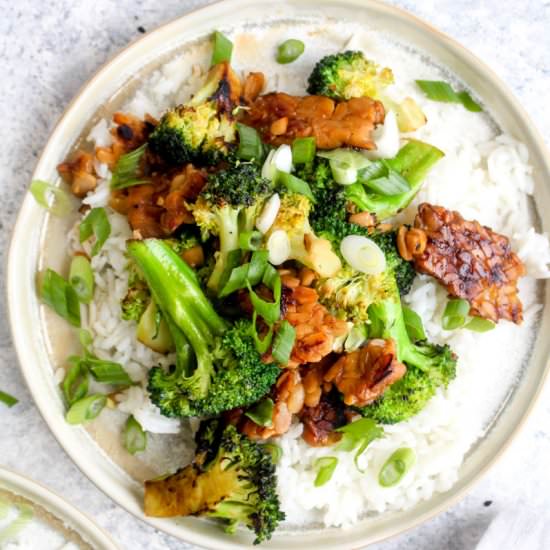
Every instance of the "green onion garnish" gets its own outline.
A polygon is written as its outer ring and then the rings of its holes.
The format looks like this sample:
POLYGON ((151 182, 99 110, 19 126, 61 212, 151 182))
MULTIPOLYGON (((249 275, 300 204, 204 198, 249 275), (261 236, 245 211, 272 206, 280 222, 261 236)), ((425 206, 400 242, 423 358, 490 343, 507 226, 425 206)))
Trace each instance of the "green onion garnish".
POLYGON ((38 203, 52 214, 59 217, 65 216, 71 210, 71 202, 69 197, 65 191, 45 181, 39 180, 32 180, 30 187, 30 191, 34 198, 38 203))
POLYGON ((134 186, 152 183, 151 179, 140 175, 142 159, 147 148, 147 144, 144 144, 133 151, 121 156, 118 160, 112 174, 111 185, 111 189, 118 190, 134 186))
POLYGON ((338 459, 335 457, 322 457, 317 459, 314 463, 314 468, 318 469, 316 477, 314 481, 314 486, 319 487, 325 485, 332 477, 338 463, 338 459))
POLYGON ((358 464, 358 460, 371 442, 376 439, 381 438, 384 434, 383 429, 376 425, 374 420, 368 418, 364 418, 336 429, 335 431, 344 434, 337 448, 338 451, 350 452, 357 449, 354 459, 356 468, 361 472, 363 471, 358 464))
POLYGON ((296 329, 285 319, 280 325, 276 334, 275 339, 273 344, 272 355, 276 362, 282 365, 286 365, 288 363, 296 338, 296 329))
POLYGON ((467 329, 476 332, 481 333, 489 331, 494 329, 496 325, 490 320, 479 317, 472 317, 463 327, 467 329))
POLYGON ((229 280, 233 269, 234 269, 240 266, 242 258, 242 249, 236 249, 230 251, 227 256, 226 263, 224 270, 220 278, 219 284, 219 288, 223 290, 220 291, 220 296, 223 291, 225 286, 229 280))
POLYGON ((122 438, 123 444, 127 451, 133 455, 146 449, 147 443, 147 434, 137 420, 132 416, 130 416, 125 425, 122 434, 122 438))
POLYGON ((250 260, 248 271, 248 281, 252 287, 258 284, 262 281, 263 276, 268 264, 268 251, 264 250, 259 251, 254 251, 250 260))
POLYGON ((230 62, 233 48, 233 44, 228 38, 218 31, 213 32, 213 52, 211 62, 212 66, 225 61, 230 62))
POLYGON ((414 464, 416 460, 416 456, 412 448, 400 448, 395 451, 387 460, 382 467, 379 473, 378 479, 379 483, 382 487, 392 487, 401 481, 401 480, 414 464))
POLYGON ((100 394, 94 394, 81 399, 72 404, 66 414, 66 421, 70 424, 80 424, 94 419, 98 416, 105 406, 107 402, 107 398, 106 395, 100 394))
POLYGON ((247 263, 232 269, 231 273, 227 281, 218 295, 221 298, 227 296, 232 293, 243 288, 246 288, 247 284, 248 276, 249 264, 247 263))
POLYGON ((256 405, 244 414, 259 426, 268 427, 272 427, 272 420, 274 405, 274 401, 268 397, 263 399, 256 405))
POLYGON ((273 443, 265 443, 262 448, 271 454, 272 461, 274 464, 278 464, 283 454, 282 448, 278 445, 273 443))
POLYGON ((43 302, 54 310, 55 312, 74 326, 80 327, 80 306, 77 294, 70 284, 61 276, 51 269, 47 269, 42 276, 39 289, 40 296, 43 302))
POLYGON ((63 393, 69 406, 86 396, 88 389, 88 381, 89 377, 87 368, 79 356, 73 356, 68 359, 68 362, 72 365, 66 374, 62 384, 63 393))
POLYGON ((0 402, 4 403, 5 405, 9 407, 13 407, 18 401, 18 399, 0 390, 0 402))
POLYGON ((266 334, 263 339, 260 338, 257 329, 257 314, 254 310, 253 314, 251 330, 256 349, 260 354, 266 353, 271 345, 273 336, 273 326, 271 326, 266 334))
POLYGON ((250 262, 236 267, 232 267, 229 277, 219 293, 219 297, 224 297, 240 289, 247 288, 247 282, 253 287, 261 282, 268 263, 268 252, 257 250, 253 252, 250 262))
POLYGON ((454 330, 463 327, 467 320, 470 306, 467 300, 463 299, 452 299, 448 301, 443 314, 442 323, 443 330, 454 330))
POLYGON ((315 137, 304 137, 302 138, 297 138, 293 141, 292 146, 292 160, 294 164, 304 164, 313 161, 316 153, 316 141, 315 137))
POLYGON ((69 281, 74 290, 77 295, 80 302, 86 304, 90 303, 93 297, 94 287, 94 277, 90 262, 85 256, 77 255, 72 259, 70 268, 69 281))
POLYGON ((94 235, 96 239, 91 251, 91 255, 94 256, 98 253, 103 245, 110 235, 111 229, 110 223, 104 208, 100 207, 96 208, 93 208, 80 224, 79 240, 82 243, 94 235))
POLYGON ((407 306, 403 306, 403 315, 406 327, 407 333, 413 342, 421 341, 426 339, 426 335, 423 326, 422 319, 417 313, 407 306))
POLYGON ((239 136, 239 144, 237 152, 238 158, 250 161, 254 160, 259 162, 263 160, 264 154, 264 147, 258 132, 253 128, 241 123, 237 123, 237 129, 239 136))
POLYGON ((380 195, 387 196, 395 196, 410 191, 411 187, 407 180, 397 172, 391 169, 387 169, 387 175, 371 179, 364 182, 365 186, 380 195))
POLYGON ((247 286, 249 290, 250 298, 254 309, 264 320, 269 326, 273 325, 280 317, 280 304, 282 289, 282 285, 280 275, 274 267, 268 264, 265 269, 262 279, 263 284, 273 291, 274 302, 268 302, 260 298, 251 287, 250 281, 247 281, 247 286))
POLYGON ((96 381, 100 383, 116 385, 131 385, 132 381, 128 374, 119 363, 98 359, 94 357, 87 357, 82 361, 84 361, 90 372, 96 381))
POLYGON ((456 92, 449 84, 443 81, 417 80, 415 81, 429 99, 440 102, 459 103, 463 105, 468 110, 472 112, 478 112, 482 111, 481 106, 475 102, 467 91, 456 92))
POLYGON ((248 231, 246 232, 242 232, 239 236, 239 245, 243 250, 252 251, 258 250, 260 248, 262 241, 262 234, 258 231, 248 231))
POLYGON ((302 55, 305 49, 305 45, 302 41, 295 39, 289 39, 284 42, 278 46, 277 55, 276 59, 278 63, 283 64, 287 64, 292 62, 302 55))
POLYGON ((311 202, 315 203, 315 199, 310 187, 307 182, 291 174, 280 171, 277 170, 276 179, 277 184, 283 185, 292 192, 301 194, 307 197, 311 202))

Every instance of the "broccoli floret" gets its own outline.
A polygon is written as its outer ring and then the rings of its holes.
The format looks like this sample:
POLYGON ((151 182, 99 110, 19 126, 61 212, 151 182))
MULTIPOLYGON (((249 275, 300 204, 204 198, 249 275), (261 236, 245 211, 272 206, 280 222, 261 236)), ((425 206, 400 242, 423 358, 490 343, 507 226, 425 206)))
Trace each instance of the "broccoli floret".
POLYGON ((148 239, 140 241, 129 241, 128 252, 142 271, 144 277, 168 327, 176 349, 176 364, 173 373, 166 373, 158 367, 151 370, 148 387, 152 400, 165 416, 199 416, 216 414, 236 407, 250 405, 268 393, 280 372, 277 366, 264 364, 254 345, 248 321, 238 321, 230 327, 217 313, 200 288, 196 275, 187 264, 170 249, 162 240, 148 239))
POLYGON ((196 437, 197 453, 194 462, 167 478, 145 482, 144 514, 155 517, 198 515, 221 519, 226 523, 228 532, 234 532, 238 524, 243 524, 255 533, 254 545, 270 539, 278 524, 286 517, 281 510, 276 490, 276 472, 270 454, 259 445, 238 432, 232 424, 224 428, 219 420, 215 419, 202 423, 196 437))
POLYGON ((379 399, 372 404, 359 410, 362 414, 379 422, 391 424, 405 420, 418 413, 434 395, 439 386, 446 387, 456 374, 456 357, 448 346, 435 345, 425 341, 414 343, 408 335, 396 286, 392 296, 370 306, 368 310, 369 322, 369 338, 392 338, 396 343, 398 359, 408 367, 404 377, 385 391, 379 399))
POLYGON ((183 252, 201 244, 200 240, 200 236, 195 226, 185 226, 178 234, 177 236, 165 239, 164 241, 176 254, 181 255, 183 252))
POLYGON ((347 100, 351 98, 368 96, 374 98, 378 98, 382 89, 394 82, 392 70, 388 68, 380 69, 376 63, 365 58, 364 54, 359 51, 347 51, 324 57, 317 63, 309 77, 307 90, 309 94, 326 96, 338 100, 347 100))
POLYGON ((216 368, 206 396, 199 399, 189 399, 186 379, 176 372, 172 374, 167 373, 157 366, 150 370, 148 388, 152 402, 156 404, 165 416, 205 416, 218 414, 224 411, 251 404, 256 402, 268 393, 280 373, 280 369, 274 364, 264 364, 256 350, 251 334, 251 323, 246 320, 239 320, 217 341, 217 345, 211 352, 216 368))
POLYGON ((194 217, 204 239, 211 235, 219 236, 220 248, 216 258, 216 263, 208 281, 208 287, 214 294, 221 290, 222 277, 225 272, 230 252, 239 249, 239 236, 242 231, 250 231, 253 227, 255 219, 260 212, 271 186, 269 181, 261 177, 258 165, 244 163, 216 173, 209 176, 206 187, 192 207, 194 217))
POLYGON ((178 165, 193 162, 202 165, 212 165, 228 157, 234 148, 237 137, 236 121, 232 113, 238 99, 240 84, 228 63, 220 63, 212 68, 203 87, 197 92, 189 102, 178 106, 164 114, 160 122, 151 135, 148 142, 150 150, 169 164, 178 165))
POLYGON ((128 270, 128 288, 127 293, 121 301, 121 318, 124 320, 132 320, 138 322, 148 306, 150 302, 150 293, 146 283, 134 264, 130 263, 127 268, 128 270))
POLYGON ((270 230, 269 235, 278 230, 284 230, 289 238, 290 248, 289 259, 295 260, 317 272, 322 277, 329 277, 337 273, 341 266, 341 262, 338 256, 332 249, 331 243, 327 239, 318 237, 311 228, 309 218, 311 203, 309 199, 302 194, 294 193, 285 193, 281 199, 281 204, 276 218, 270 230))

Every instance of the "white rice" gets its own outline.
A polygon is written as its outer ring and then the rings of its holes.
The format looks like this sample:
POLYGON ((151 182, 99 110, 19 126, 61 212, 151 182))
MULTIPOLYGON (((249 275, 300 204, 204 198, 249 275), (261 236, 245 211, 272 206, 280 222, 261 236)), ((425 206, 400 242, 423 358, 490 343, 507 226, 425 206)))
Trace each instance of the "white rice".
MULTIPOLYGON (((430 341, 449 344, 459 357, 457 377, 446 391, 439 391, 422 412, 407 422, 385 428, 385 438, 374 441, 360 460, 365 473, 360 473, 353 463, 353 454, 309 447, 300 437, 302 426, 297 424, 277 442, 284 450, 278 469, 278 488, 284 510, 294 525, 348 526, 369 513, 402 510, 450 488, 456 480, 465 455, 486 428, 519 375, 537 321, 536 278, 549 278, 550 248, 547 236, 536 233, 528 202, 534 188, 527 147, 507 135, 501 134, 487 114, 471 113, 460 106, 427 101, 414 85, 414 79, 452 79, 420 55, 397 45, 375 32, 353 31, 353 25, 341 23, 315 35, 316 26, 306 25, 298 31, 292 29, 292 35, 308 36, 305 55, 283 70, 270 59, 275 46, 288 36, 288 26, 280 26, 268 31, 252 30, 235 37, 234 64, 238 70, 263 70, 268 78, 268 89, 277 89, 291 93, 304 93, 305 78, 318 58, 341 48, 353 33, 353 48, 363 48, 368 56, 393 69, 397 82, 390 91, 397 100, 411 95, 427 114, 428 124, 413 135, 439 147, 446 155, 431 171, 415 201, 400 216, 401 220, 412 221, 418 203, 426 201, 457 210, 467 219, 475 219, 510 237, 513 247, 527 267, 528 275, 521 281, 520 292, 526 319, 520 327, 502 321, 495 330, 484 334, 462 331, 445 332, 441 327, 441 316, 447 299, 446 292, 428 277, 418 276, 406 301, 422 318, 430 341), (389 455, 398 447, 411 447, 418 457, 415 465, 399 485, 383 489, 376 480, 380 468, 389 455), (313 462, 322 455, 338 456, 339 462, 331 481, 315 489, 313 462)), ((120 320, 120 301, 127 291, 125 240, 132 235, 125 218, 109 210, 112 234, 92 263, 98 289, 85 317, 94 337, 94 350, 97 356, 122 363, 139 386, 127 390, 117 404, 121 412, 134 414, 149 432, 174 433, 180 430, 179 421, 163 418, 148 399, 143 385, 150 366, 170 364, 172 358, 159 355, 135 340, 135 323, 120 320)), ((169 105, 186 100, 197 86, 208 62, 208 47, 200 44, 154 73, 126 107, 128 111, 142 117, 147 112, 157 117, 169 105)), ((107 205, 109 172, 101 165, 102 180, 95 192, 83 201, 92 206, 107 205)), ((97 145, 109 144, 108 122, 100 121, 88 137, 97 145)), ((160 473, 167 459, 148 450, 148 460, 160 473)), ((73 250, 80 247, 74 234, 70 240, 73 250)), ((184 463, 178 455, 173 460, 174 467, 184 463)), ((175 452, 170 445, 166 452, 175 452)))

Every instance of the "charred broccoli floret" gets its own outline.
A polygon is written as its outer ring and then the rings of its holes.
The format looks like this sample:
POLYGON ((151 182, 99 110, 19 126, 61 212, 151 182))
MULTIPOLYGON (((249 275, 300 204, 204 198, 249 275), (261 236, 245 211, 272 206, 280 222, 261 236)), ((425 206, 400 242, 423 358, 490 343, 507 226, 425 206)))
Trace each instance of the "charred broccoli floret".
POLYGON ((233 251, 239 249, 239 236, 241 232, 253 230, 255 219, 260 212, 271 186, 269 181, 261 177, 259 167, 254 164, 239 164, 229 169, 221 171, 209 176, 207 185, 193 206, 192 211, 203 238, 214 235, 219 237, 220 248, 216 258, 216 263, 208 281, 208 288, 217 294, 221 289, 222 277, 225 273, 229 254, 233 251))
POLYGON ((236 123, 232 113, 239 99, 240 91, 240 82, 228 63, 220 63, 212 68, 203 87, 187 103, 178 106, 164 114, 160 122, 151 135, 148 142, 150 150, 169 164, 179 165, 191 162, 201 165, 212 165, 227 157, 234 147, 237 138, 236 123))
POLYGON ((147 308, 150 302, 150 293, 147 285, 134 264, 130 263, 127 268, 128 270, 128 289, 126 295, 121 301, 121 318, 124 320, 132 320, 138 322, 147 308))
POLYGON ((144 510, 146 515, 156 517, 199 515, 215 518, 225 521, 228 532, 234 532, 239 524, 243 524, 255 533, 254 545, 269 539, 279 523, 284 517, 276 491, 276 479, 275 468, 270 454, 259 445, 238 432, 234 426, 229 425, 224 428, 219 420, 215 419, 202 423, 196 437, 197 451, 194 462, 167 478, 145 482, 144 510))
POLYGON ((326 96, 338 100, 347 100, 351 98, 367 96, 374 98, 378 98, 381 90, 394 82, 393 74, 390 68, 380 69, 376 63, 365 58, 364 54, 359 51, 347 51, 324 57, 317 63, 309 77, 307 90, 309 94, 326 96))
POLYGON ((233 325, 229 325, 218 315, 200 287, 196 275, 183 260, 179 257, 161 240, 149 239, 140 241, 131 241, 128 245, 128 252, 140 269, 150 289, 152 296, 166 323, 176 349, 176 363, 174 371, 169 374, 157 367, 150 370, 148 389, 152 400, 165 416, 200 416, 217 414, 236 407, 250 405, 268 393, 280 372, 278 366, 264 364, 254 345, 248 321, 238 321, 233 325))

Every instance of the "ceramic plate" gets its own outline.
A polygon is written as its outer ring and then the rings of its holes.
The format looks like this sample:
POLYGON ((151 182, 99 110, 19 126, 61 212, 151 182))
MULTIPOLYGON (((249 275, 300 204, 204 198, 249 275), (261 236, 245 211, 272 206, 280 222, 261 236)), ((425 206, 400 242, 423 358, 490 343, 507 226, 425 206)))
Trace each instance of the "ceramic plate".
MULTIPOLYGON (((187 15, 164 26, 135 42, 102 68, 75 98, 56 127, 37 165, 34 178, 57 181, 56 165, 65 158, 98 119, 112 114, 149 74, 174 55, 200 55, 201 47, 214 29, 293 27, 307 21, 319 21, 320 30, 335 40, 333 24, 349 21, 390 34, 412 48, 428 53, 431 60, 455 74, 482 99, 501 128, 528 145, 536 182, 536 204, 539 212, 550 209, 550 168, 542 141, 525 112, 507 89, 489 69, 454 41, 403 11, 370 0, 295 0, 291 1, 233 0, 212 5, 187 15)), ((14 232, 8 266, 8 288, 11 326, 22 369, 36 403, 55 436, 82 471, 101 489, 124 508, 158 528, 189 542, 212 548, 240 548, 251 541, 247 534, 229 537, 206 521, 194 519, 159 520, 143 517, 141 480, 149 475, 148 465, 122 451, 118 437, 99 421, 86 429, 71 427, 64 420, 64 406, 52 373, 77 346, 77 336, 65 323, 40 307, 35 290, 35 273, 46 265, 60 271, 66 263, 66 234, 72 220, 50 219, 29 195, 24 201, 14 232)), ((448 491, 405 511, 369 518, 346 530, 332 529, 278 532, 267 546, 286 550, 305 548, 325 549, 358 547, 399 533, 416 525, 447 508, 493 463, 514 436, 527 415, 547 374, 550 340, 537 336, 550 333, 550 310, 545 306, 532 353, 526 360, 519 383, 511 386, 497 413, 490 419, 486 433, 469 452, 461 469, 458 482, 448 491)), ((549 287, 540 283, 540 302, 548 304, 549 287)), ((538 229, 549 230, 541 221, 538 229)))
POLYGON ((67 502, 41 485, 14 472, 0 467, 0 526, 0 546, 18 540, 20 548, 38 548, 61 547, 73 550, 117 550, 117 545, 90 519, 67 502), (21 514, 26 515, 28 520, 23 522, 23 526, 13 540, 5 534, 13 527, 13 521, 17 522, 21 514))

